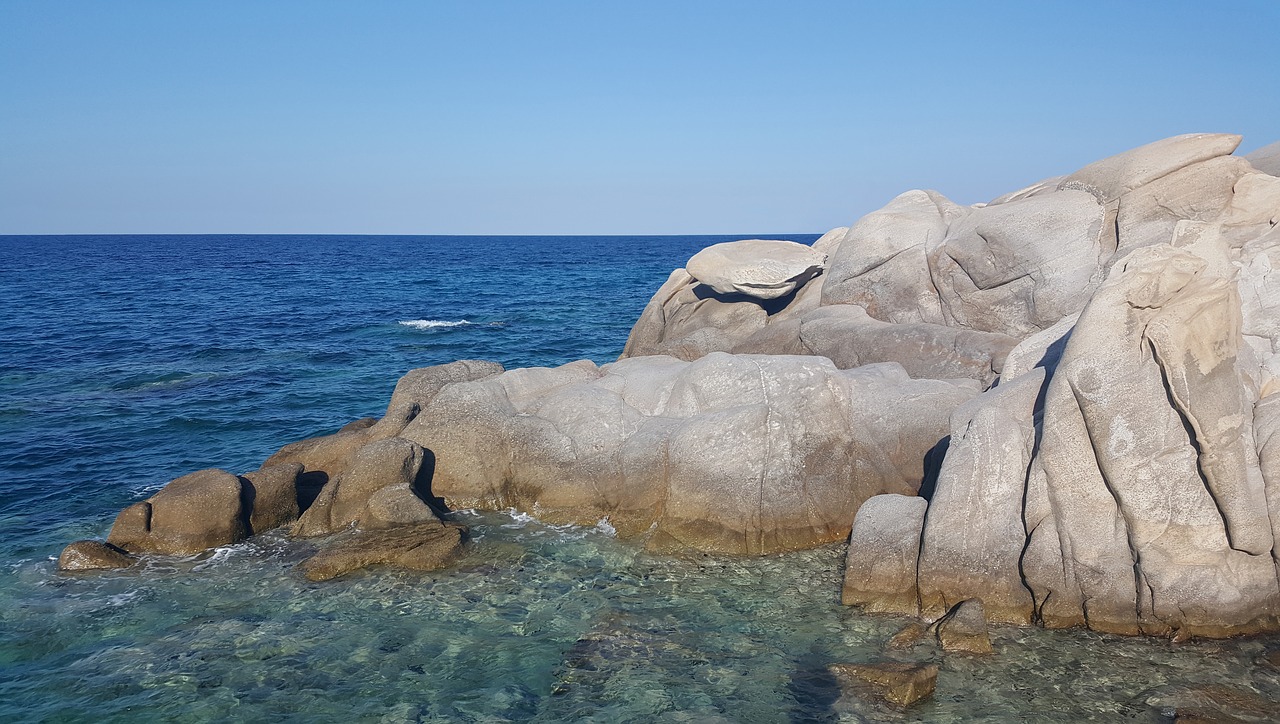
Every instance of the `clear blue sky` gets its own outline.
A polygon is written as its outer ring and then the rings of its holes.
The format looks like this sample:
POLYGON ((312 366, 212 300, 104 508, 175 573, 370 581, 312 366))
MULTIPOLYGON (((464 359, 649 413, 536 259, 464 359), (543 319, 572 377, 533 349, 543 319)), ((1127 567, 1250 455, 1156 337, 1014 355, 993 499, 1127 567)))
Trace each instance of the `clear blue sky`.
POLYGON ((1198 2, 629 2, 51 2, 0 0, 0 233, 403 233, 444 234, 817 232, 848 223, 910 187, 934 188, 963 203, 977 202, 1144 142, 1188 131, 1242 132, 1245 151, 1280 139, 1280 1, 1198 2))

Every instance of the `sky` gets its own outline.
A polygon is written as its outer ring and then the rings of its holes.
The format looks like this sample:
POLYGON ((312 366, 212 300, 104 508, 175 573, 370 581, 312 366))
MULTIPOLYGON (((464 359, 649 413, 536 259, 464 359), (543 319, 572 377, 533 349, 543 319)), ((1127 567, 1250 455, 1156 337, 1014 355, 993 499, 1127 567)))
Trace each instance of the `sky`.
POLYGON ((189 2, 0 0, 0 234, 127 233, 647 234, 819 233, 851 222, 910 188, 933 188, 962 203, 976 203, 1152 140, 1191 131, 1243 133, 1241 153, 1280 140, 1280 1, 1152 2, 863 2, 563 1, 189 2))

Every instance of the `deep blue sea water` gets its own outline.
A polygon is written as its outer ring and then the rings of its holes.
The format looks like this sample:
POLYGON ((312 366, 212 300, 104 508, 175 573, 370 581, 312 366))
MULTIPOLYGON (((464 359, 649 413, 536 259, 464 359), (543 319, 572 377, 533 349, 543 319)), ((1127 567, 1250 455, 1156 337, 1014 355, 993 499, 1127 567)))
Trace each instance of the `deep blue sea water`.
MULTIPOLYGON (((1022 629, 996 629, 997 658, 946 658, 934 701, 903 715, 874 707, 834 708, 835 686, 822 671, 831 662, 884 658, 884 643, 905 621, 864 615, 838 605, 843 550, 837 547, 761 560, 650 556, 598 529, 548 527, 519 514, 463 513, 475 533, 471 552, 457 569, 426 575, 381 571, 324 584, 307 583, 291 569, 311 549, 274 533, 194 558, 157 559, 125 572, 67 577, 54 572, 53 558, 72 539, 105 536, 116 512, 181 474, 207 466, 249 471, 285 442, 332 431, 352 419, 381 413, 398 377, 411 368, 465 358, 492 359, 511 367, 616 358, 637 315, 670 271, 707 244, 742 237, 0 236, 0 721, 612 721, 1007 720, 1151 720, 1151 702, 1180 686, 1211 682, 1272 698, 1280 696, 1280 679, 1253 661, 1273 641, 1251 640, 1184 644, 1022 629)), ((927 647, 890 656, 922 661, 938 655, 927 647)), ((762 235, 811 242, 816 235, 762 235)))

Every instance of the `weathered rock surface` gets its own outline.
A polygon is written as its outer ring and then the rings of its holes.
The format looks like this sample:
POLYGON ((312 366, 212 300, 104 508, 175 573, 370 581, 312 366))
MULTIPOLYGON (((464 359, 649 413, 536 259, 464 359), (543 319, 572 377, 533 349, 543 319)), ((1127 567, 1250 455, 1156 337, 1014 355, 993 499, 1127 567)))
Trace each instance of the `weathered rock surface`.
POLYGON ((1093 163, 1066 177, 1059 185, 1059 189, 1076 189, 1089 192, 1104 203, 1117 199, 1132 190, 1196 163, 1231 154, 1241 142, 1241 136, 1231 134, 1185 134, 1154 142, 1093 163))
POLYGON ((459 556, 466 529, 461 526, 433 520, 391 527, 387 529, 355 532, 328 544, 313 556, 299 564, 299 569, 309 581, 325 581, 371 566, 387 565, 414 571, 431 571, 447 567, 459 556))
POLYGON ((810 279, 821 273, 826 260, 826 255, 808 246, 789 241, 750 239, 712 245, 694 255, 686 265, 687 272, 699 282, 720 294, 738 294, 762 300, 770 300, 789 295, 810 279))
POLYGON ((117 569, 131 566, 137 560, 123 550, 113 545, 93 540, 80 540, 72 543, 65 547, 58 559, 57 566, 59 570, 68 572, 117 569))
POLYGON ((897 364, 842 371, 823 358, 713 354, 689 364, 669 357, 641 357, 599 367, 585 360, 558 368, 514 370, 488 379, 448 386, 402 434, 433 452, 437 463, 431 489, 451 506, 531 510, 548 520, 591 524, 606 517, 622 537, 644 535, 651 549, 692 548, 730 553, 757 554, 802 548, 845 538, 860 502, 883 491, 913 494, 921 483, 924 457, 946 433, 946 414, 977 391, 969 383, 911 380, 897 364), (866 416, 896 407, 914 412, 890 425, 866 424, 866 416))
MULTIPOLYGON (((981 598, 991 620, 1091 628, 1114 633, 1213 636, 1280 629, 1276 542, 1280 524, 1280 405, 1269 396, 1280 388, 1280 284, 1272 271, 1280 260, 1280 185, 1247 161, 1230 155, 1239 137, 1198 133, 1162 141, 1095 163, 1054 183, 1044 182, 955 216, 938 243, 936 224, 924 242, 946 327, 998 330, 1020 342, 1003 355, 997 387, 955 409, 944 460, 923 519, 913 581, 908 520, 873 499, 857 515, 845 574, 855 602, 872 608, 917 592, 923 616, 931 618, 965 600, 981 598), (894 576, 883 574, 887 561, 905 561, 894 576), (894 537, 858 533, 903 528, 894 537), (1030 222, 1037 207, 1048 214, 1030 222)), ((841 277, 843 247, 833 249, 826 295, 850 283, 841 277)), ((902 270, 886 284, 896 292, 925 289, 919 278, 902 270)), ((907 304, 900 304, 894 326, 913 324, 907 304)), ((890 293, 860 306, 883 310, 890 293)))
POLYGON ((857 695, 865 689, 869 689, 888 702, 904 708, 932 695, 935 691, 939 667, 935 664, 913 664, 897 662, 885 662, 872 664, 853 664, 839 663, 830 665, 829 670, 845 690, 857 695))
POLYGON ((247 519, 242 504, 242 486, 238 477, 222 470, 206 469, 175 479, 150 498, 127 508, 118 515, 106 542, 131 553, 191 554, 214 547, 236 543, 248 535, 247 519))
POLYGON ((940 616, 964 599, 981 597, 991 618, 1010 623, 1030 624, 1034 608, 1031 595, 1022 582, 1019 565, 1026 539, 1021 512, 1026 477, 1035 445, 1033 420, 1036 403, 1044 382, 1044 370, 1040 368, 960 406, 952 415, 949 446, 928 509, 916 568, 922 615, 930 619, 940 616))

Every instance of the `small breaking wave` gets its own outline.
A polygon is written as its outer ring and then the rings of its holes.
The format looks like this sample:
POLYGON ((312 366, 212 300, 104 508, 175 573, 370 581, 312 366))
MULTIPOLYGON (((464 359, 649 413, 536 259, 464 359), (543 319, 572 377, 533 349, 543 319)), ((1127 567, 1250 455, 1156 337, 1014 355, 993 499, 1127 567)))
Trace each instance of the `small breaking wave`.
POLYGON ((400 325, 422 330, 438 328, 446 328, 472 325, 473 323, 465 319, 453 321, 449 320, 441 320, 422 319, 418 320, 399 321, 400 325))

